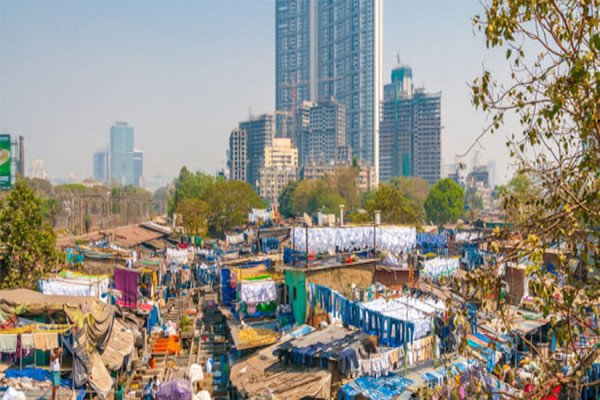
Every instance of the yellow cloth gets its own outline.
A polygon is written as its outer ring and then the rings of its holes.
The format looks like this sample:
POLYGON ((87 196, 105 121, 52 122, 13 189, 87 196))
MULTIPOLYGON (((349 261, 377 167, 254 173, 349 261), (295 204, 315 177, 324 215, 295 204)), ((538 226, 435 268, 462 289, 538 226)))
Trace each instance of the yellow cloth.
POLYGON ((55 333, 46 333, 46 344, 47 350, 51 350, 59 347, 58 335, 55 333))
POLYGON ((46 338, 44 333, 35 333, 33 334, 34 342, 34 347, 39 350, 45 351, 47 350, 46 343, 46 338))

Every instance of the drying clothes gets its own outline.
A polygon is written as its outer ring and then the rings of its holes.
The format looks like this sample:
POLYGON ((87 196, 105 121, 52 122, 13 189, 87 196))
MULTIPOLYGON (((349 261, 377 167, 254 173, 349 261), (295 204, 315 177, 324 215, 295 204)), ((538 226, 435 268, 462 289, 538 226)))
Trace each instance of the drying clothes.
POLYGON ((171 264, 184 265, 188 263, 188 253, 187 249, 181 249, 167 248, 167 264, 171 264))
POLYGON ((34 341, 34 345, 35 349, 41 350, 44 351, 48 350, 46 346, 46 338, 44 333, 34 333, 33 335, 34 341))
POLYGON ((134 270, 130 270, 119 268, 115 268, 115 288, 122 293, 121 298, 117 302, 117 304, 129 307, 136 307, 137 305, 138 272, 134 270))
POLYGON ((56 333, 46 333, 46 347, 48 350, 57 349, 58 347, 58 334, 56 333))
POLYGON ((423 270, 423 278, 431 280, 438 280, 446 277, 453 276, 459 270, 460 266, 460 258, 438 258, 440 257, 425 261, 425 264, 423 270))
POLYGON ((16 352, 17 348, 17 339, 18 335, 16 334, 0 334, 0 353, 12 353, 16 352))
POLYGON ((455 242, 468 242, 473 241, 478 239, 482 236, 482 232, 457 232, 455 236, 455 242))
POLYGON ((245 238, 243 233, 239 233, 241 234, 233 235, 226 235, 226 245, 228 246, 237 245, 241 244, 245 242, 245 238))
POLYGON ((241 301, 247 304, 250 303, 266 303, 275 302, 277 299, 277 287, 275 282, 270 279, 262 281, 246 281, 241 285, 240 294, 241 301))
POLYGON ((23 333, 25 334, 21 334, 21 345, 24 350, 29 350, 34 348, 34 343, 33 334, 29 333, 23 333))
POLYGON ((389 227, 377 227, 375 233, 373 227, 324 228, 308 228, 298 227, 293 229, 291 233, 291 240, 294 247, 300 250, 308 248, 308 252, 320 253, 338 250, 344 252, 355 251, 372 248, 375 241, 378 250, 391 252, 397 254, 409 249, 413 249, 416 245, 416 229, 411 227, 401 227, 391 226, 389 227), (306 229, 308 229, 308 244, 307 241, 306 229))

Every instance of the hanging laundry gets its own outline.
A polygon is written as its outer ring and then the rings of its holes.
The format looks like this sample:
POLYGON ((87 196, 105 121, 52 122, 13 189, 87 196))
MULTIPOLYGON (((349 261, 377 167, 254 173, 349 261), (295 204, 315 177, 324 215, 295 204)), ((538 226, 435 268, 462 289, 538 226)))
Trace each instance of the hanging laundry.
POLYGON ((135 270, 130 270, 119 268, 115 268, 115 288, 122 293, 121 298, 117 302, 117 304, 129 307, 136 307, 137 305, 138 272, 135 270))
POLYGON ((44 351, 48 350, 47 345, 45 333, 39 333, 39 332, 33 334, 34 341, 34 345, 35 349, 44 351))
POLYGON ((16 352, 17 348, 17 334, 0 334, 0 353, 12 353, 16 352))
POLYGON ((22 348, 26 350, 33 349, 34 347, 34 343, 33 334, 29 333, 25 333, 21 334, 21 344, 22 348))
POLYGON ((51 333, 46 333, 46 339, 45 337, 46 343, 46 349, 51 350, 59 347, 58 334, 53 332, 51 333))

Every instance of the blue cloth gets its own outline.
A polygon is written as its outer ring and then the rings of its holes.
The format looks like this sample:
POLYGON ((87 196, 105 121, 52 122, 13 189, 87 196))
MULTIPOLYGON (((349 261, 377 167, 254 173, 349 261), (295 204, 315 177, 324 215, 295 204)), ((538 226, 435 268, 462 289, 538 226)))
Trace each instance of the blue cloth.
POLYGON ((60 372, 58 371, 51 371, 51 378, 52 386, 59 386, 60 384, 60 372))

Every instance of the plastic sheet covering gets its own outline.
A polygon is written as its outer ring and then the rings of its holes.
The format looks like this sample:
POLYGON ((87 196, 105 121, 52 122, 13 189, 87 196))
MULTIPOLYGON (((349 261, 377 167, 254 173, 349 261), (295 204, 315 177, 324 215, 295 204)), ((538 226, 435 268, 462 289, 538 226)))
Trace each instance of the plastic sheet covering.
POLYGON ((33 316, 50 315, 57 322, 61 323, 68 322, 74 324, 73 335, 73 341, 66 335, 64 344, 74 355, 74 369, 73 374, 76 388, 89 383, 102 397, 111 390, 112 380, 101 359, 99 354, 105 350, 113 327, 114 315, 114 306, 103 303, 92 297, 45 295, 41 293, 25 289, 0 291, 0 311, 10 314, 33 316))
POLYGON ((157 400, 191 400, 192 396, 190 390, 190 384, 188 380, 184 379, 177 379, 162 384, 160 388, 156 397, 157 400))
MULTIPOLYGON (((21 370, 17 368, 7 369, 4 373, 4 378, 29 378, 38 382, 47 381, 51 381, 51 375, 50 371, 40 368, 34 368, 28 367, 21 370)), ((70 389, 72 388, 72 381, 69 379, 61 379, 59 384, 63 387, 70 389)))
POLYGON ((11 387, 8 388, 8 389, 2 397, 2 400, 25 400, 27 399, 25 393, 17 390, 11 387))
POLYGON ((103 362, 109 370, 115 370, 120 368, 123 364, 124 358, 131 354, 134 348, 134 334, 116 319, 115 319, 113 327, 106 347, 101 356, 103 362))
POLYGON ((90 376, 88 382, 93 391, 96 392, 101 399, 105 399, 108 393, 110 392, 113 385, 113 381, 108 371, 104 365, 100 356, 97 352, 93 352, 90 357, 91 367, 90 376))

